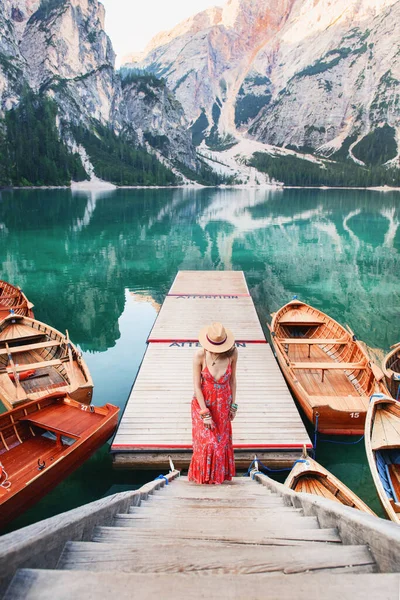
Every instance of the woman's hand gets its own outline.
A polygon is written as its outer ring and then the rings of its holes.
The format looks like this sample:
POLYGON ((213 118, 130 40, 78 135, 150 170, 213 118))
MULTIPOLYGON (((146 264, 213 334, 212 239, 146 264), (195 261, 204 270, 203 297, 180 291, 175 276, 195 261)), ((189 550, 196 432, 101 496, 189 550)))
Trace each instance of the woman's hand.
POLYGON ((232 403, 230 409, 230 416, 229 414, 230 421, 233 421, 235 418, 237 413, 238 405, 234 403, 232 403))
POLYGON ((207 429, 211 429, 212 431, 215 427, 215 423, 213 421, 211 414, 210 413, 204 417, 203 420, 204 425, 207 429))
POLYGON ((203 421, 204 425, 207 429, 211 429, 211 430, 215 428, 215 425, 213 421, 211 413, 208 408, 200 411, 200 415, 203 421))

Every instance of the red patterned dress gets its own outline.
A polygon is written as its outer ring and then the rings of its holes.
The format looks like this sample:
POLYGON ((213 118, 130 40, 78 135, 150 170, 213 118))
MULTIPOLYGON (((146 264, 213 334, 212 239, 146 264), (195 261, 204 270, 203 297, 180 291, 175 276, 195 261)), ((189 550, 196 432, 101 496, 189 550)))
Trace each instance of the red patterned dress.
POLYGON ((232 428, 230 418, 230 408, 232 400, 230 381, 232 370, 230 362, 225 373, 217 382, 212 376, 207 365, 201 374, 201 387, 206 406, 210 411, 216 428, 207 430, 200 416, 200 407, 195 396, 192 402, 192 425, 193 455, 188 474, 188 480, 201 484, 220 484, 226 481, 230 481, 235 475, 235 466, 232 439, 232 428))

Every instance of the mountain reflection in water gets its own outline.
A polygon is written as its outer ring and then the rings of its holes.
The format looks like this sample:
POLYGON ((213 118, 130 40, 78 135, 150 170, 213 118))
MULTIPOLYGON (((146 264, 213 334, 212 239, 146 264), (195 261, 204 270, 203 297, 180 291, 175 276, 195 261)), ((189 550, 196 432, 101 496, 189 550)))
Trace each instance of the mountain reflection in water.
MULTIPOLYGON (((244 270, 262 322, 269 320, 269 314, 295 295, 328 313, 343 324, 348 323, 360 338, 370 346, 385 351, 400 338, 399 324, 400 292, 400 194, 345 190, 294 190, 274 191, 237 189, 163 190, 117 190, 112 192, 78 193, 61 190, 3 191, 0 196, 0 238, 1 278, 21 286, 35 306, 35 316, 64 332, 68 327, 71 338, 83 351, 95 383, 94 404, 113 403, 123 407, 145 351, 145 343, 161 304, 179 269, 227 269, 244 270)), ((103 450, 18 522, 25 524, 97 498, 113 486, 121 483, 120 475, 112 472, 107 452, 103 450)), ((321 444, 320 460, 377 510, 377 504, 362 445, 342 448, 321 444)), ((136 475, 130 473, 124 483, 131 484, 136 475)))
POLYGON ((280 191, 215 189, 195 190, 172 190, 137 190, 72 194, 69 190, 45 190, 2 192, 0 206, 0 243, 3 277, 22 286, 35 303, 37 316, 64 331, 68 327, 71 337, 85 350, 103 352, 114 346, 121 335, 118 322, 126 303, 125 290, 150 295, 156 303, 161 303, 178 269, 241 269, 245 271, 260 313, 264 319, 294 294, 328 312, 343 323, 348 322, 361 338, 374 347, 386 348, 399 339, 399 332, 393 324, 399 308, 400 207, 398 194, 343 190, 292 190, 280 191))

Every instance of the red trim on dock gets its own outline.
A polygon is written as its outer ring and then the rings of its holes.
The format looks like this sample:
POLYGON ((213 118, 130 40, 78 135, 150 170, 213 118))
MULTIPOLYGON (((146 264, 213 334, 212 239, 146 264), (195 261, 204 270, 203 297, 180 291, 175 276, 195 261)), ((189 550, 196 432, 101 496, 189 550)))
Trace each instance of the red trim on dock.
MULTIPOLYGON (((165 344, 172 343, 199 343, 199 339, 166 339, 148 338, 146 343, 167 343, 165 344)), ((268 344, 267 340, 236 340, 236 344, 268 344)))
POLYGON ((245 294, 241 293, 225 294, 186 294, 181 293, 179 294, 167 294, 166 298, 167 297, 178 297, 199 298, 203 297, 208 298, 233 298, 246 297, 250 297, 249 293, 245 294))
MULTIPOLYGON (((116 444, 111 446, 111 451, 125 448, 126 449, 152 449, 156 450, 161 449, 185 449, 192 450, 192 445, 169 445, 141 444, 137 445, 129 444, 116 444)), ((252 444, 246 445, 234 444, 234 449, 240 450, 241 449, 280 449, 278 450, 287 449, 295 449, 302 450, 304 446, 303 444, 262 444, 264 445, 252 444)), ((306 445, 306 449, 312 449, 313 447, 311 443, 306 445)))

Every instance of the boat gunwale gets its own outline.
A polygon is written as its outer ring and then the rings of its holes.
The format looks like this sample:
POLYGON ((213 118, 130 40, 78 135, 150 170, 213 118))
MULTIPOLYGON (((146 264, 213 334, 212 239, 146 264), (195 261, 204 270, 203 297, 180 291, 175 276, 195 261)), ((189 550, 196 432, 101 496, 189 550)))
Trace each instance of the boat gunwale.
MULTIPOLYGON (((310 457, 305 451, 302 458, 310 464, 310 469, 304 469, 302 462, 295 464, 285 481, 284 485, 300 494, 305 492, 299 492, 294 488, 298 483, 302 477, 312 476, 322 478, 332 485, 342 496, 348 500, 349 504, 346 504, 337 497, 337 501, 344 506, 348 506, 352 508, 356 508, 361 511, 372 515, 377 516, 362 499, 357 496, 354 492, 334 475, 316 461, 310 457)), ((322 495, 316 494, 311 495, 323 497, 322 495)))
MULTIPOLYGON (((381 480, 376 463, 375 452, 372 448, 371 438, 372 436, 375 417, 378 405, 382 405, 389 404, 396 407, 399 403, 394 399, 388 396, 381 395, 371 396, 370 404, 367 413, 365 425, 365 435, 364 440, 366 453, 371 475, 373 479, 378 497, 382 506, 390 520, 400 525, 400 513, 396 512, 389 498, 386 493, 381 480)), ((395 449, 392 445, 386 449, 395 449)), ((399 439, 399 445, 397 446, 400 450, 400 436, 399 439)), ((397 505, 400 512, 400 504, 397 505)), ((392 501, 396 504, 394 500, 392 501)))

